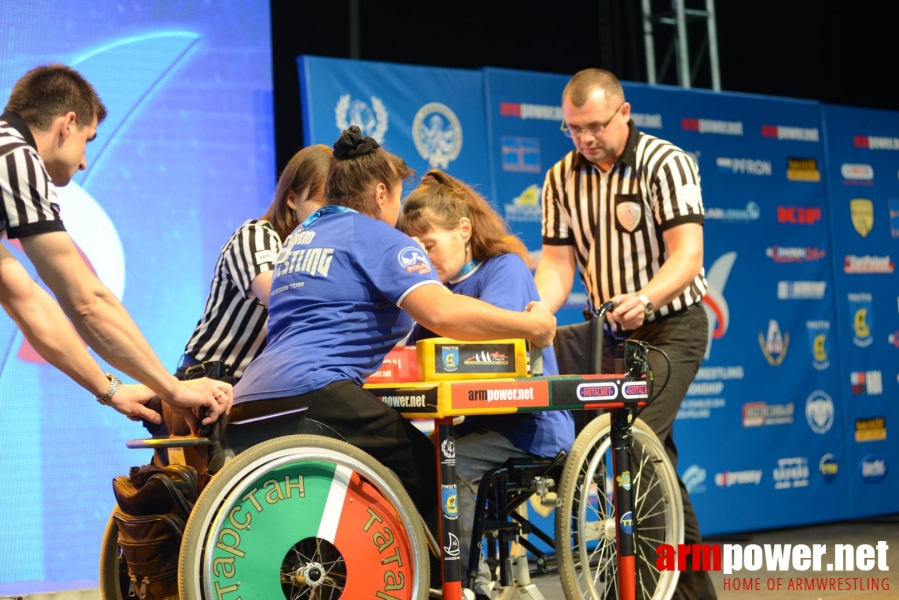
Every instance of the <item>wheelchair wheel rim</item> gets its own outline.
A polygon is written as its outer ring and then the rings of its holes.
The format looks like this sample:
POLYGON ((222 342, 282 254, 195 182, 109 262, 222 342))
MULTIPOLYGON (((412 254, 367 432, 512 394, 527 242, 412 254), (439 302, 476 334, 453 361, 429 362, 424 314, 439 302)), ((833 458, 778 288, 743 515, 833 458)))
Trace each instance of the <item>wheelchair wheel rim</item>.
POLYGON ((370 597, 412 598, 414 574, 410 536, 378 484, 362 477, 350 466, 335 463, 329 456, 327 460, 286 456, 261 465, 247 473, 224 500, 206 538, 203 561, 207 575, 203 585, 206 598, 243 598, 331 600, 370 597))

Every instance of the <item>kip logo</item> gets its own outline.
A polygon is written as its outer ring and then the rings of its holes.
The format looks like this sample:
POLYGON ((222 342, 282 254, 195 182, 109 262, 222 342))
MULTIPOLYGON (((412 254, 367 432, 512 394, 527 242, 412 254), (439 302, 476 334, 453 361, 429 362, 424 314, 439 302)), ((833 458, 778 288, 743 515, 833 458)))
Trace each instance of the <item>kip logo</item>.
POLYGON ((350 94, 341 95, 335 108, 335 125, 339 131, 343 131, 353 125, 358 126, 363 135, 373 138, 383 145, 384 137, 388 129, 389 121, 388 113, 382 101, 376 96, 370 96, 371 106, 362 100, 352 99, 350 94))
POLYGON ((422 249, 414 247, 406 247, 401 250, 398 255, 398 263, 409 273, 427 274, 431 272, 431 266, 422 249))
POLYGON ((730 319, 728 306, 723 294, 727 282, 732 268, 737 256, 737 252, 728 252, 719 257, 712 265, 706 276, 708 287, 707 293, 702 302, 708 317, 709 331, 708 342, 705 354, 705 359, 709 358, 713 340, 721 339, 726 334, 730 319))
POLYGON ((830 322, 825 320, 807 321, 806 325, 810 347, 813 359, 813 367, 817 370, 821 371, 826 370, 829 366, 829 344, 830 322))
POLYGON ((442 346, 442 364, 447 371, 454 371, 458 369, 459 365, 459 348, 456 346, 442 346))
POLYGON ((772 366, 779 366, 783 361, 786 355, 789 344, 789 331, 782 335, 776 320, 770 319, 766 336, 759 332, 758 340, 763 354, 767 361, 772 366))
POLYGON ((582 401, 588 402, 600 399, 616 398, 618 394, 618 386, 614 383, 586 383, 584 384, 579 384, 576 391, 577 397, 582 401))
POLYGON ((852 323, 854 335, 853 342, 857 347, 865 348, 871 345, 873 338, 871 330, 873 326, 873 318, 872 307, 873 303, 871 294, 867 293, 848 293, 849 311, 852 318, 852 323))
POLYGON ((811 225, 822 219, 822 210, 818 207, 806 207, 778 206, 777 213, 778 222, 784 224, 790 224, 811 225))
POLYGON ((622 394, 626 399, 644 399, 648 398, 648 387, 646 382, 628 382, 623 385, 622 394))

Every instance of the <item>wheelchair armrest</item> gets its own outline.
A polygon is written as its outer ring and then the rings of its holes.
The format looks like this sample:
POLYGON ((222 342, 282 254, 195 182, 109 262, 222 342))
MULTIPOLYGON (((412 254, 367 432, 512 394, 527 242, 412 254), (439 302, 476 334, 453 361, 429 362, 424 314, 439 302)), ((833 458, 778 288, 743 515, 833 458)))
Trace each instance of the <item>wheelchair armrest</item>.
POLYGON ((209 446, 214 443, 210 438, 194 436, 167 436, 167 437, 143 439, 136 439, 127 441, 126 446, 131 449, 147 448, 154 449, 160 449, 182 447, 190 447, 209 446))

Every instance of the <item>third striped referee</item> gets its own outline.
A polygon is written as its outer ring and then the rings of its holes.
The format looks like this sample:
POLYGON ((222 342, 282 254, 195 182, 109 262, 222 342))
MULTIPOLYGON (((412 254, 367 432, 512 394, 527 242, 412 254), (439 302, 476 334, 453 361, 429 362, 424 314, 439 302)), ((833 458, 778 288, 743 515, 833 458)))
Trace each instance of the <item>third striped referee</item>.
MULTIPOLYGON (((673 424, 680 405, 701 364, 709 336, 705 310, 699 305, 707 290, 703 269, 703 206, 697 165, 689 155, 669 142, 638 131, 630 118, 631 107, 617 78, 606 70, 588 69, 574 74, 562 93, 563 133, 573 140, 575 148, 548 170, 543 191, 543 251, 535 277, 540 296, 555 312, 567 301, 577 270, 588 293, 590 311, 612 300, 617 305, 604 322, 602 371, 614 373, 614 350, 618 341, 627 338, 643 340, 665 352, 670 358, 671 381, 640 416, 660 438, 675 469, 678 455, 673 438, 673 424)), ((717 598, 710 578, 706 572, 683 572, 674 598, 717 598)), ((698 523, 685 487, 681 481, 685 518, 685 544, 702 543, 698 523)), ((650 353, 650 362, 657 381, 664 381, 669 369, 658 353, 650 353)), ((572 346, 588 348, 587 327, 559 328, 559 335, 583 335, 572 346)), ((560 372, 584 372, 583 367, 567 367, 560 359, 560 372)))

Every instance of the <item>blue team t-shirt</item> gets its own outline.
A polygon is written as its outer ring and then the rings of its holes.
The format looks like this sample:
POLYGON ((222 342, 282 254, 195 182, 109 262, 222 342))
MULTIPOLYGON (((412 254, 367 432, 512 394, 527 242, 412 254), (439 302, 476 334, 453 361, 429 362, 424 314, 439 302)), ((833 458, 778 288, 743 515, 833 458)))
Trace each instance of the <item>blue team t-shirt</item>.
POLYGON ((379 366, 388 352, 407 335, 412 325, 411 318, 398 307, 410 292, 424 285, 441 283, 423 249, 412 239, 385 223, 342 207, 329 206, 316 213, 287 238, 276 260, 270 296, 267 347, 247 368, 234 390, 235 402, 280 398, 312 392, 338 380, 352 379, 360 385, 379 366))
MULTIPOLYGON (((468 418, 454 429, 459 436, 485 429, 493 430, 502 434, 518 448, 540 457, 553 457, 561 450, 569 451, 575 437, 573 419, 568 411, 547 411, 541 412, 516 413, 509 415, 481 415, 468 418)), ((518 312, 523 311, 529 302, 540 299, 532 276, 526 265, 518 256, 511 254, 501 254, 478 265, 462 277, 448 284, 451 292, 472 297, 501 308, 518 312)), ((551 347, 543 350, 543 361, 544 375, 559 375, 555 354, 551 347)), ((432 332, 416 324, 408 343, 436 336, 432 332)))

